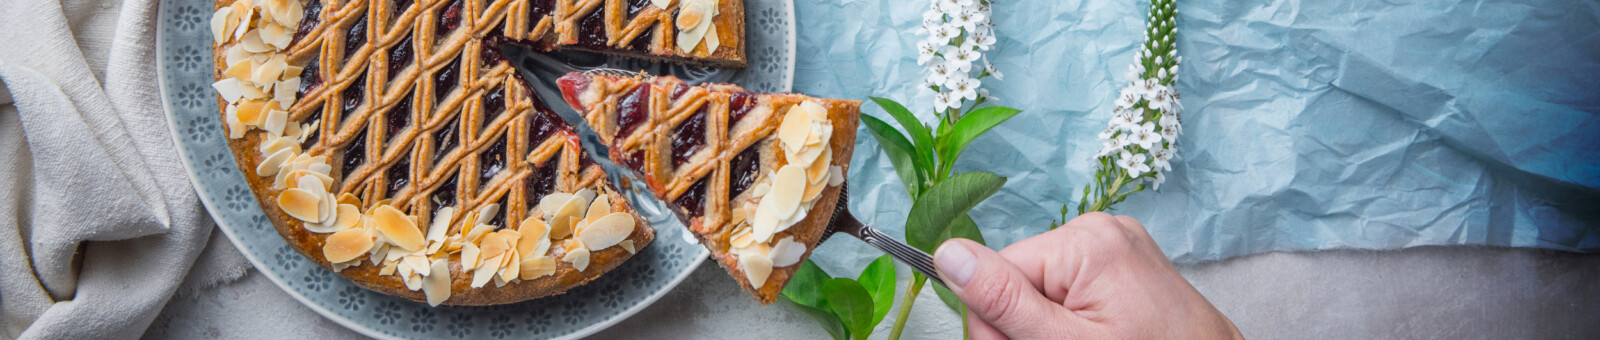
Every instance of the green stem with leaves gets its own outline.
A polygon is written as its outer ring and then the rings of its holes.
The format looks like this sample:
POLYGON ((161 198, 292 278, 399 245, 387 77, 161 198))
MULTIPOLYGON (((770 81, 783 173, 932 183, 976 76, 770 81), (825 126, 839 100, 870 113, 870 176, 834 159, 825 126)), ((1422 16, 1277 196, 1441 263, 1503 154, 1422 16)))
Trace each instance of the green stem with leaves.
POLYGON ((899 339, 904 329, 905 323, 914 304, 917 296, 927 279, 917 273, 909 286, 906 294, 903 299, 896 317, 896 322, 893 327, 888 339, 899 339))

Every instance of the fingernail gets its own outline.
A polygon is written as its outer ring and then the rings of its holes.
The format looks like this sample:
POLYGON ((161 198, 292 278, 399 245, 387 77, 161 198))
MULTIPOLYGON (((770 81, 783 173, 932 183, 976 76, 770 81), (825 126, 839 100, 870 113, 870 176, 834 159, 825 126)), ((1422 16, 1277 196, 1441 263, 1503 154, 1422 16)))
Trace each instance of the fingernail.
POLYGON ((955 242, 946 242, 937 249, 934 256, 935 262, 945 281, 962 287, 969 281, 976 270, 977 262, 974 254, 964 246, 960 245, 955 242))

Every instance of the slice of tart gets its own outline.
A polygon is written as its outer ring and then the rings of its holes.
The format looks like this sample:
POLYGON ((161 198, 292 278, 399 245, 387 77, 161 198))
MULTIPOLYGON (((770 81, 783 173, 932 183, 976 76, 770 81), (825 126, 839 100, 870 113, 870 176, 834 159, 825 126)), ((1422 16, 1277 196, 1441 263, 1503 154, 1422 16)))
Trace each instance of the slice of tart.
POLYGON ((723 267, 763 304, 772 303, 804 259, 814 250, 827 226, 849 166, 859 115, 859 101, 813 98, 796 94, 753 94, 733 85, 719 84, 691 86, 672 76, 628 77, 571 73, 558 80, 565 101, 583 114, 603 140, 611 141, 611 158, 641 174, 653 194, 674 203, 679 214, 689 221, 689 228, 723 267))
POLYGON ((507 38, 486 33, 521 27, 509 14, 546 1, 418 1, 218 0, 211 23, 219 113, 226 123, 229 146, 268 219, 294 250, 365 288, 431 304, 478 305, 510 303, 560 293, 593 280, 621 264, 653 240, 654 230, 618 194, 573 138, 573 130, 546 108, 500 54, 496 43, 507 38))

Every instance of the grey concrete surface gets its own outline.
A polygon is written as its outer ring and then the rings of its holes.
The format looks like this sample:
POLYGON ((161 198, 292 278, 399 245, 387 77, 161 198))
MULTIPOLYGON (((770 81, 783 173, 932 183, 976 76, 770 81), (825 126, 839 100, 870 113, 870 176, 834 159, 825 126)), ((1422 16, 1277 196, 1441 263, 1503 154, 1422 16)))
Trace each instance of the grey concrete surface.
MULTIPOLYGON (((1539 250, 1471 247, 1427 247, 1393 251, 1332 251, 1309 253, 1268 253, 1215 262, 1179 266, 1181 273, 1238 325, 1246 337, 1258 339, 1370 339, 1374 338, 1477 339, 1591 339, 1600 337, 1600 256, 1539 250)), ((707 263, 659 302, 592 338, 603 339, 661 338, 670 339, 814 339, 827 337, 804 316, 781 304, 763 307, 744 296, 719 268, 707 263)), ((145 339, 313 338, 336 339, 360 337, 304 307, 254 271, 238 281, 174 299, 148 330, 145 339)), ((924 294, 915 307, 906 338, 958 338, 961 323, 930 294, 924 294)), ((881 340, 888 334, 888 319, 872 336, 881 340)))

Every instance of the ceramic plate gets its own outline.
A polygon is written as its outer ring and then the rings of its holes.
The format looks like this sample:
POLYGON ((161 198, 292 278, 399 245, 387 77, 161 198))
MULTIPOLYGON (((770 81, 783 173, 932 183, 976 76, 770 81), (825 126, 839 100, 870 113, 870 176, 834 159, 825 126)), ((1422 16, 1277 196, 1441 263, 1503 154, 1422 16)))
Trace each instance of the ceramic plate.
MULTIPOLYGON (((483 307, 430 307, 424 304, 365 290, 302 257, 283 241, 261 210, 231 155, 210 85, 213 81, 209 27, 213 1, 209 0, 161 0, 157 44, 158 80, 170 126, 199 196, 223 232, 265 276, 301 302, 326 317, 366 335, 383 338, 573 338, 591 334, 616 323, 653 303, 689 275, 708 255, 702 247, 692 243, 683 228, 675 221, 656 222, 657 240, 620 267, 589 284, 560 295, 507 305, 483 307)), ((565 70, 604 66, 650 70, 656 74, 673 74, 688 79, 732 82, 757 92, 789 92, 793 80, 795 32, 792 1, 746 1, 748 67, 741 70, 716 70, 655 65, 583 54, 546 55, 524 52, 510 59, 533 71, 540 82, 548 82, 565 70)))

